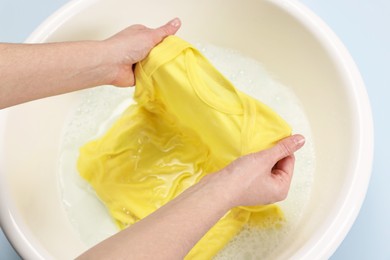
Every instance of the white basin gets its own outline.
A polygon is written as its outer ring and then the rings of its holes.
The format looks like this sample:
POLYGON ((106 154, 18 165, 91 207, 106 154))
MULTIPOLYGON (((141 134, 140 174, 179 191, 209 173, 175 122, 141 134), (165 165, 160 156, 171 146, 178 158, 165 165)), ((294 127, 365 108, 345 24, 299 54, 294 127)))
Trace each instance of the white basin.
MULTIPOLYGON (((326 259, 333 253, 344 238, 354 221, 364 199, 370 176, 373 151, 373 127, 369 102, 362 80, 354 63, 346 50, 337 38, 322 21, 295 0, 265 1, 261 0, 226 1, 220 0, 201 0, 193 1, 171 0, 162 1, 154 0, 141 1, 129 0, 79 0, 71 2, 52 16, 31 35, 28 42, 44 42, 89 39, 103 39, 132 24, 139 23, 155 28, 175 16, 182 18, 183 26, 178 35, 188 40, 193 39, 237 50, 258 60, 283 84, 290 86, 302 103, 311 126, 315 148, 317 163, 310 200, 297 229, 291 234, 292 238, 276 255, 281 259, 326 259)), ((61 140, 66 121, 79 99, 79 92, 39 100, 1 111, 0 118, 0 211, 2 228, 13 245, 23 258, 34 259, 72 259, 86 249, 67 217, 61 199, 57 175, 61 140)))

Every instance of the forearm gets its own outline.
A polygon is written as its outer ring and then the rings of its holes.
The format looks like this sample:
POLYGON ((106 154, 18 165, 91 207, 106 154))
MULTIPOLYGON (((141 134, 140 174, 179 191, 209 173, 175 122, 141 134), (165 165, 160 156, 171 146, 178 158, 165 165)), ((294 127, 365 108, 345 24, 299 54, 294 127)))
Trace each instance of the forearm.
POLYGON ((305 139, 300 135, 295 135, 282 140, 272 148, 244 156, 239 158, 217 173, 208 175, 198 183, 188 189, 172 201, 147 217, 94 247, 79 257, 81 259, 182 259, 212 226, 230 209, 237 206, 244 206, 263 205, 276 202, 286 198, 293 173, 294 163, 294 153, 304 145, 305 139))
POLYGON ((0 76, 1 80, 0 87, 0 108, 6 107, 36 99, 65 93, 86 88, 109 83, 115 76, 115 72, 108 62, 107 52, 102 42, 94 41, 82 41, 80 42, 54 43, 46 44, 0 44, 0 76))
POLYGON ((103 41, 87 41, 39 44, 0 44, 0 109, 32 100, 96 86, 110 84, 121 87, 134 86, 133 64, 145 58, 153 47, 169 35, 175 34, 181 24, 179 19, 175 19, 156 29, 151 29, 141 25, 130 26, 109 38, 103 41))
POLYGON ((230 209, 231 205, 230 201, 227 195, 222 192, 222 185, 217 175, 215 175, 204 180, 188 189, 175 199, 144 219, 125 230, 106 240, 82 255, 79 259, 123 259, 131 257, 131 259, 182 259, 212 226, 230 209))

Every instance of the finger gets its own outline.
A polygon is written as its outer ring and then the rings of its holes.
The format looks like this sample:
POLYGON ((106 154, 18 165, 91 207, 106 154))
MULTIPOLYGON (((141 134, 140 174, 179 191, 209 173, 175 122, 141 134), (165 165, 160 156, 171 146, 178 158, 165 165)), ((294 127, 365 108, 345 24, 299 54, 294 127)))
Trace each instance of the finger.
POLYGON ((281 177, 286 178, 287 175, 290 180, 292 177, 292 176, 294 169, 295 161, 295 157, 294 155, 290 155, 278 161, 275 165, 272 170, 272 174, 276 175, 280 175, 281 177))
POLYGON ((287 157, 293 154, 303 146, 305 142, 305 138, 301 135, 297 134, 289 137, 285 138, 280 141, 273 147, 269 149, 268 149, 267 153, 268 153, 270 158, 276 163, 282 159, 287 157))
POLYGON ((276 182, 278 191, 277 194, 277 201, 285 200, 287 196, 289 191, 292 179, 295 161, 294 155, 291 155, 284 158, 277 162, 277 163, 272 170, 272 174, 271 175, 276 182))
POLYGON ((157 43, 161 42, 167 36, 175 34, 179 29, 181 25, 181 22, 179 18, 175 18, 164 25, 160 27, 155 29, 154 32, 155 33, 157 37, 156 39, 157 43))

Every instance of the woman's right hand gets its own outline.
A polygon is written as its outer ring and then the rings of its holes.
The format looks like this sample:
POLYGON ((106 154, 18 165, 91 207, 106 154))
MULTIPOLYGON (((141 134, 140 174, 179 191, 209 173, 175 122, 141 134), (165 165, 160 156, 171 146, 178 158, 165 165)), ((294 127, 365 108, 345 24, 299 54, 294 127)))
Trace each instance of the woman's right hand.
POLYGON ((274 203, 283 200, 287 197, 290 185, 292 179, 295 161, 294 153, 304 145, 306 139, 301 135, 293 135, 280 141, 272 148, 240 157, 219 172, 209 175, 204 178, 220 188, 218 189, 228 201, 231 208, 238 206, 247 206, 264 205, 274 203))

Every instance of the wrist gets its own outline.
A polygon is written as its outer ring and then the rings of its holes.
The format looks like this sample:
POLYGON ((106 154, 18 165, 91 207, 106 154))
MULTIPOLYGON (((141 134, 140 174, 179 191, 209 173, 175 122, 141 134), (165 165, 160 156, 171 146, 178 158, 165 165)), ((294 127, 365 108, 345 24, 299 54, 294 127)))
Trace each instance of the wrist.
POLYGON ((199 183, 207 192, 209 199, 213 200, 216 204, 222 206, 220 207, 226 211, 231 209, 236 206, 235 200, 236 202, 236 195, 234 191, 229 183, 226 172, 222 170, 215 173, 205 176, 199 183))
POLYGON ((134 62, 131 56, 127 53, 122 51, 126 49, 124 45, 117 41, 111 39, 107 39, 99 42, 100 47, 103 54, 103 60, 104 66, 107 71, 105 79, 105 85, 112 85, 120 87, 124 87, 133 86, 135 82, 133 68, 134 62))
POLYGON ((94 46, 95 52, 100 58, 99 63, 100 71, 100 75, 98 75, 102 83, 101 85, 117 85, 117 78, 120 73, 121 67, 115 54, 115 46, 112 46, 109 41, 104 40, 102 41, 97 41, 93 42, 94 46))

